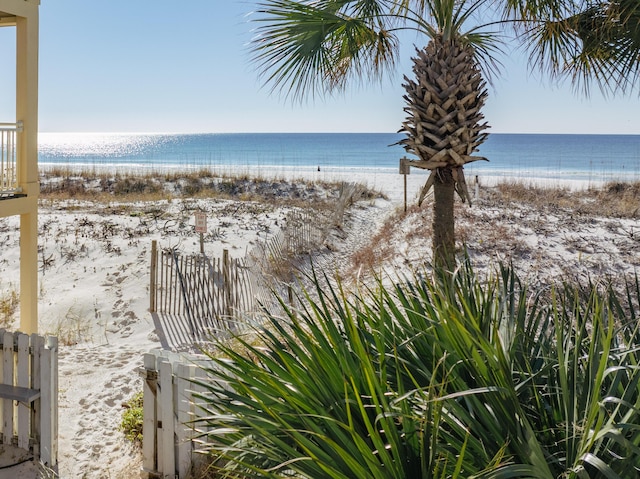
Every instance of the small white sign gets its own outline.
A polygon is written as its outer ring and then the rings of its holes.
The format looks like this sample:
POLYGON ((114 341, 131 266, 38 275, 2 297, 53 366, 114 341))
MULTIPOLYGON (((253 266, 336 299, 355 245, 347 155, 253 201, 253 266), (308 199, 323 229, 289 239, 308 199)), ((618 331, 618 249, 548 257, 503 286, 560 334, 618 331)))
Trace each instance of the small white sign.
POLYGON ((195 215, 195 232, 198 233, 205 233, 207 232, 207 228, 206 215, 204 212, 196 212, 195 215))

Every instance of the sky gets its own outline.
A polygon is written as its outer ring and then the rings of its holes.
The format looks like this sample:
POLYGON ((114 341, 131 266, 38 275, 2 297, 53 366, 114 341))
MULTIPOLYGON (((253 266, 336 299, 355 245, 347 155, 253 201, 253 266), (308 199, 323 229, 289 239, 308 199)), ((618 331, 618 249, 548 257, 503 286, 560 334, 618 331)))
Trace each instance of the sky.
MULTIPOLYGON (((424 39, 412 37, 402 44, 402 60, 396 72, 383 82, 371 85, 355 83, 343 94, 293 104, 264 86, 251 60, 248 46, 254 26, 248 18, 256 3, 250 0, 191 0, 187 2, 159 0, 40 0, 39 125, 40 132, 193 132, 212 133, 243 132, 396 132, 404 119, 403 74, 410 75, 414 41, 420 46, 424 39)), ((516 51, 503 60, 503 73, 489 90, 490 95, 484 110, 486 119, 495 133, 535 133, 640 134, 640 98, 637 91, 629 96, 605 98, 596 89, 589 98, 574 92, 570 85, 552 85, 543 76, 528 73, 524 55, 516 51)), ((15 58, 15 28, 1 28, 0 33, 0 58, 15 58)), ((15 91, 15 70, 10 73, 12 62, 3 61, 0 70, 0 90, 15 91)), ((0 122, 11 122, 15 115, 14 98, 7 94, 0 96, 0 122)))

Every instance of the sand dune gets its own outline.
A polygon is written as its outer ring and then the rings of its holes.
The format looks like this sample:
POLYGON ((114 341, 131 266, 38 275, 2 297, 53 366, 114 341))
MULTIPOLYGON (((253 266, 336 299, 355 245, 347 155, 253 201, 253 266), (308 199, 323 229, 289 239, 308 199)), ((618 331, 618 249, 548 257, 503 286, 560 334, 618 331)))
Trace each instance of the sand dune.
MULTIPOLYGON (((224 200, 188 199, 125 204, 70 200, 58 201, 42 199, 40 210, 40 268, 39 326, 41 332, 60 337, 59 374, 59 472, 61 478, 132 478, 140 469, 140 452, 125 440, 118 428, 124 404, 142 385, 137 369, 142 365, 142 354, 159 346, 159 332, 148 311, 150 246, 153 239, 186 252, 199 251, 198 237, 193 233, 194 210, 205 210, 210 221, 205 250, 214 257, 227 248, 232 256, 242 257, 253 244, 279 230, 287 207, 224 200)), ((470 256, 480 269, 488 267, 497 260, 513 261, 523 274, 545 284, 561 277, 622 276, 632 274, 638 265, 637 248, 640 235, 640 223, 634 218, 595 217, 565 209, 546 210, 521 204, 505 206, 483 188, 481 197, 472 208, 458 207, 458 234, 467 243, 470 256)), ((387 199, 360 201, 349 209, 344 227, 331 233, 318 263, 353 280, 368 267, 366 258, 374 258, 378 271, 406 271, 430 261, 430 213, 428 205, 418 209, 410 205, 426 176, 414 174, 408 178, 410 213, 394 217, 403 206, 403 177, 393 174, 366 175, 328 171, 319 176, 309 172, 309 179, 361 181, 387 194, 387 199)), ((18 218, 0 219, 0 243, 3 253, 0 263, 0 292, 18 287, 18 218)), ((32 469, 19 477, 36 474, 32 469)))

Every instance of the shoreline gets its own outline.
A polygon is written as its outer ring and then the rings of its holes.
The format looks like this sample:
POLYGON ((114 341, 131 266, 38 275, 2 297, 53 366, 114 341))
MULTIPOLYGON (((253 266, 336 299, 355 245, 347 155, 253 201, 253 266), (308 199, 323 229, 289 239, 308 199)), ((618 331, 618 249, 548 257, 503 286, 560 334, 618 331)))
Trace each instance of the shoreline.
MULTIPOLYGON (((310 165, 246 164, 242 165, 224 164, 207 164, 193 163, 177 164, 117 162, 87 162, 77 163, 39 162, 39 168, 42 174, 54 170, 64 170, 75 173, 82 172, 92 172, 122 174, 160 175, 182 171, 193 172, 203 171, 230 176, 251 174, 256 176, 273 177, 284 174, 288 177, 295 177, 297 172, 302 176, 313 175, 317 173, 341 176, 355 174, 361 176, 374 175, 399 175, 399 167, 373 167, 310 165)), ((468 183, 476 176, 494 183, 502 179, 509 181, 515 179, 525 181, 531 180, 541 184, 546 181, 557 183, 566 182, 570 184, 576 182, 582 183, 601 184, 609 182, 631 182, 640 181, 640 172, 631 173, 623 170, 615 170, 596 172, 588 170, 568 170, 552 173, 542 169, 516 170, 483 168, 476 170, 473 163, 465 168, 468 183)), ((421 174, 424 170, 412 168, 410 175, 421 174)))

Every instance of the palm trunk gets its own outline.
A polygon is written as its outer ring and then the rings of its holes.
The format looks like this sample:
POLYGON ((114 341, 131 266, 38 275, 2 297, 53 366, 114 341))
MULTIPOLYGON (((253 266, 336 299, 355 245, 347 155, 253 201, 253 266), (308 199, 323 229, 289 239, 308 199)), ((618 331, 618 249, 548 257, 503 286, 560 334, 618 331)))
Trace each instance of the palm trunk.
POLYGON ((451 271, 455 268, 455 246, 454 223, 454 204, 455 182, 453 176, 451 167, 444 167, 438 169, 435 176, 434 189, 433 220, 433 257, 435 266, 441 268, 451 271))

